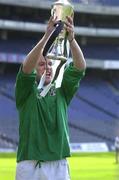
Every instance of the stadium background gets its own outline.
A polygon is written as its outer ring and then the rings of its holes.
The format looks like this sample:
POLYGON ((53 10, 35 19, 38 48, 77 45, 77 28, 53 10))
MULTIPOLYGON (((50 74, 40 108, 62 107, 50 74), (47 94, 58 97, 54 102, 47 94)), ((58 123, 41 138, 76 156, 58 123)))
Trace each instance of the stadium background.
MULTIPOLYGON (((114 140, 115 136, 119 135, 119 73, 118 75, 119 64, 119 1, 115 0, 73 0, 72 3, 74 6, 75 13, 74 20, 76 38, 82 49, 87 63, 87 69, 85 78, 82 80, 80 88, 75 97, 72 101, 69 110, 69 120, 70 138, 72 145, 72 151, 108 151, 114 151, 114 140)), ((35 45, 42 36, 45 30, 47 22, 50 16, 51 4, 55 1, 31 0, 0 0, 0 151, 16 151, 18 142, 18 116, 15 105, 14 94, 16 73, 17 73, 21 63, 26 55, 35 45)))

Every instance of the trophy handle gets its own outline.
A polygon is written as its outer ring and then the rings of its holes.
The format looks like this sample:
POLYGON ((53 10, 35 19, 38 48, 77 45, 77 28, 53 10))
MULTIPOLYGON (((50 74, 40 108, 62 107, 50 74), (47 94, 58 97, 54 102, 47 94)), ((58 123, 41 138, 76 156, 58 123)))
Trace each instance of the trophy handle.
POLYGON ((50 48, 57 37, 63 29, 64 25, 65 24, 61 21, 58 21, 55 25, 56 28, 55 29, 52 33, 47 42, 44 48, 43 53, 43 55, 45 58, 50 48))

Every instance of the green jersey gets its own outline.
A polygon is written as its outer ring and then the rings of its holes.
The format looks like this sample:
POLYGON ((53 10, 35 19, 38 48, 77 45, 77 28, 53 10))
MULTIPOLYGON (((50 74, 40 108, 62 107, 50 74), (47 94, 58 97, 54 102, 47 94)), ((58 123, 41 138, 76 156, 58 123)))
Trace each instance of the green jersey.
POLYGON ((31 74, 24 74, 21 68, 18 74, 16 81, 16 104, 19 114, 20 123, 19 124, 19 142, 17 156, 17 162, 24 160, 31 160, 46 161, 59 160, 64 158, 70 156, 69 139, 68 131, 67 112, 67 108, 71 100, 79 86, 79 83, 84 74, 84 71, 80 71, 71 65, 67 67, 64 73, 62 84, 60 88, 55 89, 55 87, 52 87, 45 97, 41 97, 39 91, 37 87, 36 78, 36 73, 32 72, 31 74))

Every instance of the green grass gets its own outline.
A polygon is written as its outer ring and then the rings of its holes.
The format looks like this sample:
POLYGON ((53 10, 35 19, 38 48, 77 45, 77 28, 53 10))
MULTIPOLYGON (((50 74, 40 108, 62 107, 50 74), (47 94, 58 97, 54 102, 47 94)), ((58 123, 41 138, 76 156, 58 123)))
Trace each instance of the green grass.
POLYGON ((119 180, 118 171, 118 166, 119 165, 115 164, 115 157, 114 153, 94 153, 96 154, 89 153, 91 154, 87 153, 89 154, 78 154, 74 156, 72 157, 74 158, 69 159, 70 168, 71 172, 71 179, 74 180, 119 180))
MULTIPOLYGON (((119 180, 118 167, 119 169, 118 165, 115 164, 115 158, 114 153, 94 153, 81 153, 77 154, 73 154, 71 158, 68 159, 70 167, 71 180, 119 180)), ((0 180, 14 180, 15 175, 16 159, 16 155, 12 153, 13 154, 9 154, 4 153, 0 154, 0 180)))

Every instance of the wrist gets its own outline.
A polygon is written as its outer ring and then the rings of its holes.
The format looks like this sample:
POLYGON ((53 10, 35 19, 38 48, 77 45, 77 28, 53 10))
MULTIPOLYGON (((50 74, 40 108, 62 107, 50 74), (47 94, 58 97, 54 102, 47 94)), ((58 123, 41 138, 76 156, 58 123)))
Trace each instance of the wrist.
POLYGON ((75 38, 73 36, 72 39, 69 40, 70 45, 71 44, 75 38))
POLYGON ((45 32, 44 37, 44 39, 48 39, 49 35, 50 37, 50 32, 45 32))

